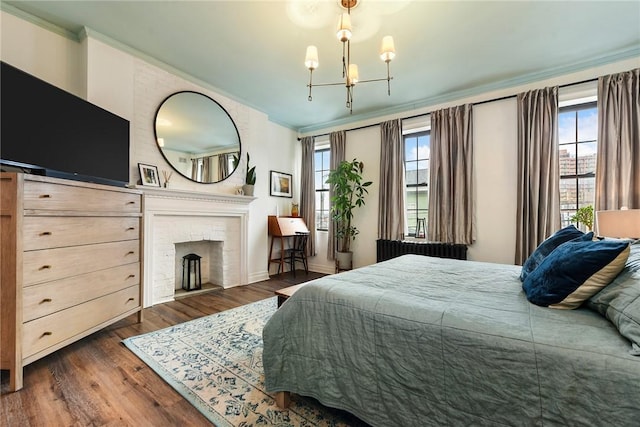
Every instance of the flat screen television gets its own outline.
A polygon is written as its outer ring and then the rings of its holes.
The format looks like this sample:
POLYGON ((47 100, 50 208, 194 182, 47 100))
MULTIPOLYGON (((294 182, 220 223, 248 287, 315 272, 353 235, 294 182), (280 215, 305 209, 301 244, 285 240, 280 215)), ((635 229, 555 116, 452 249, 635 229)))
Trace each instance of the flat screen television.
POLYGON ((17 169, 25 172, 125 187, 129 181, 129 121, 35 77, 2 61, 0 75, 0 160, 3 170, 17 169))

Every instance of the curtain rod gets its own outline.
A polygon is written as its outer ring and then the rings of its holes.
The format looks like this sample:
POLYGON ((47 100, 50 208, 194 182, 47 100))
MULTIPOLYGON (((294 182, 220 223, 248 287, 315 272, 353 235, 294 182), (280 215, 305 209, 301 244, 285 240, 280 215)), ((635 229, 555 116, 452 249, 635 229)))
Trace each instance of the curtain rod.
MULTIPOLYGON (((471 104, 474 106, 481 105, 486 103, 495 102, 516 97, 517 95, 509 95, 491 99, 476 102, 471 104)), ((561 88, 578 85, 591 82, 599 80, 597 78, 589 79, 571 83, 557 86, 561 88)), ((348 129, 344 129, 345 132, 354 131, 376 126, 379 126, 382 122, 370 124, 348 129)), ((428 115, 432 112, 429 112, 400 118, 401 121, 415 118, 428 115)), ((312 135, 311 137, 315 138, 330 135, 330 133, 323 133, 325 134, 312 135)), ((299 142, 302 138, 297 138, 299 142)))

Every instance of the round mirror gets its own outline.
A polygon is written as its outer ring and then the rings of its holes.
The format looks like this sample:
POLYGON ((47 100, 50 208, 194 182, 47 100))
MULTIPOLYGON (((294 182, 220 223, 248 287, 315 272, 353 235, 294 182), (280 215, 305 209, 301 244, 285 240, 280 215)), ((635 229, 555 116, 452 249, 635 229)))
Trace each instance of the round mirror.
POLYGON ((232 174, 236 166, 234 157, 238 157, 241 150, 239 133, 235 124, 225 109, 215 101, 206 95, 190 91, 185 91, 171 94, 160 104, 155 117, 155 132, 156 142, 163 156, 176 172, 193 181, 201 183, 214 183, 222 181, 232 174))

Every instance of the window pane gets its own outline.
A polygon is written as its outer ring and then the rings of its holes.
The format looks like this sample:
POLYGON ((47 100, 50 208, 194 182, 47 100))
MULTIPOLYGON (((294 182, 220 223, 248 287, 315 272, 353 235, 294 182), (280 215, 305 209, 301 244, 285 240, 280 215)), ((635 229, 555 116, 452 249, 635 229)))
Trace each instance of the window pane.
POLYGON ((425 135, 418 138, 418 143, 417 158, 420 159, 429 159, 430 157, 430 135, 425 135))
POLYGON ((578 112, 578 141, 593 141, 597 140, 597 132, 598 128, 597 123, 597 108, 590 108, 592 109, 580 110, 578 112))
POLYGON ((409 137, 405 137, 405 161, 408 161, 417 160, 418 157, 417 142, 416 138, 409 137))
POLYGON ((587 143, 578 143, 578 174, 584 174, 591 173, 595 174, 596 166, 596 160, 597 142, 589 142, 587 143))
POLYGON ((322 173, 321 171, 317 171, 316 173, 315 171, 315 188, 316 190, 321 189, 323 188, 322 177, 322 173))
POLYGON ((593 204, 595 200, 595 178, 580 178, 578 181, 578 195, 579 207, 587 206, 593 204))
POLYGON ((405 196, 405 201, 406 209, 409 211, 414 211, 417 209, 416 188, 407 188, 407 190, 405 196))
POLYGON ((571 221, 570 218, 577 212, 575 211, 562 211, 561 214, 561 227, 563 228, 573 223, 571 221))
POLYGON ((408 185, 416 185, 418 182, 418 172, 415 168, 415 167, 410 169, 411 165, 416 165, 416 163, 414 162, 409 162, 411 163, 407 163, 407 169, 405 172, 405 184, 408 185))
POLYGON ((559 143, 576 142, 576 124, 575 111, 568 111, 559 113, 558 117, 558 121, 559 143))
POLYGON ((407 215, 407 222, 409 235, 414 236, 415 236, 416 229, 417 225, 417 216, 416 211, 409 211, 407 215))
POLYGON ((561 209, 575 209, 577 205, 577 179, 560 179, 560 205, 561 209))
POLYGON ((560 174, 561 176, 572 175, 576 175, 576 149, 575 144, 569 144, 565 145, 561 145, 559 149, 559 158, 560 174))
POLYGON ((420 209, 424 210, 428 209, 428 192, 426 188, 427 187, 420 187, 418 192, 417 195, 417 201, 418 209, 420 209))
POLYGON ((324 170, 329 170, 330 168, 330 153, 328 150, 323 152, 323 156, 322 167, 324 170))

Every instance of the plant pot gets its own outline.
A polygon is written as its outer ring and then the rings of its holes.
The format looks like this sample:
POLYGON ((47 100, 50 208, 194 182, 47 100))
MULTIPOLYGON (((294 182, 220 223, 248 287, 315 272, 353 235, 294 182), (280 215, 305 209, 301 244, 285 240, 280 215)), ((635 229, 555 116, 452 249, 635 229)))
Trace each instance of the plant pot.
POLYGON ((245 184, 242 188, 243 188, 244 195, 249 196, 253 196, 254 194, 254 185, 245 184))
POLYGON ((349 251, 350 252, 341 252, 337 251, 335 255, 336 263, 338 270, 351 270, 352 266, 353 252, 349 251))

